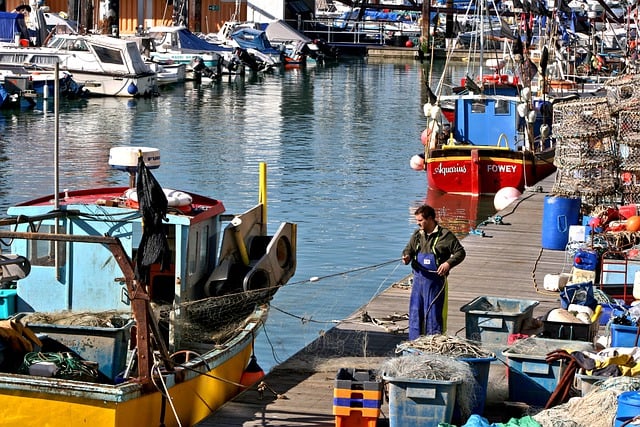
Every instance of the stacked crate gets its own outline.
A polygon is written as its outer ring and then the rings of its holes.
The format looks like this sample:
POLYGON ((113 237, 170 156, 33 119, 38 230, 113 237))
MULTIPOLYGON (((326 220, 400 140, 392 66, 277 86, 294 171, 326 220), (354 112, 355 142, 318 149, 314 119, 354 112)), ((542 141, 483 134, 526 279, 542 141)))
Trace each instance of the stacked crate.
POLYGON ((336 427, 375 427, 380 413, 383 385, 382 381, 376 378, 375 371, 369 370, 362 370, 346 368, 341 368, 336 377, 334 390, 333 409, 336 427))

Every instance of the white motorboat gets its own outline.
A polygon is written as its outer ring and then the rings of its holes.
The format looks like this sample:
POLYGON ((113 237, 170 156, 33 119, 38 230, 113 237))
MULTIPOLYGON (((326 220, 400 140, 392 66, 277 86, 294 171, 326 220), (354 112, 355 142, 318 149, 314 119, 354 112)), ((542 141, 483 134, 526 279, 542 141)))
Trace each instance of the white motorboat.
POLYGON ((12 45, 0 45, 0 65, 28 65, 38 69, 52 70, 58 62, 60 70, 72 74, 75 81, 86 89, 90 95, 103 96, 119 96, 128 97, 149 96, 157 93, 156 73, 145 63, 135 41, 100 35, 59 34, 52 37, 45 47, 23 47, 12 45))

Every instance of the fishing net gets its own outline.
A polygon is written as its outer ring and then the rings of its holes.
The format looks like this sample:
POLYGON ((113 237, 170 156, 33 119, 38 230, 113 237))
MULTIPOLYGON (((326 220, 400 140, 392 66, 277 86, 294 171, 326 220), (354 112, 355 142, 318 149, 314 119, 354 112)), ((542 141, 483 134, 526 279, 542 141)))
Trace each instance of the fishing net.
POLYGON ((478 385, 471 367, 466 363, 447 356, 439 355, 425 355, 411 354, 385 360, 381 365, 379 371, 384 377, 420 380, 448 381, 458 383, 456 390, 456 402, 463 418, 467 418, 476 404, 478 385))
POLYGON ((94 312, 70 312, 66 311, 49 313, 41 312, 36 312, 27 314, 21 317, 21 322, 26 325, 31 324, 41 324, 67 326, 99 327, 104 328, 123 328, 131 319, 131 313, 122 311, 112 311, 94 312))
POLYGON ((619 394, 625 391, 640 390, 640 378, 624 377, 613 377, 600 382, 594 383, 594 387, 587 395, 580 398, 570 399, 568 402, 540 412, 532 417, 544 427, 579 427, 610 426, 614 425, 618 404, 617 400, 619 394))
POLYGON ((156 308, 161 325, 174 325, 180 336, 182 344, 189 343, 218 343, 223 342, 239 328, 243 326, 248 316, 260 305, 268 303, 277 292, 278 287, 259 289, 219 296, 212 297, 171 305, 162 305, 156 308))
POLYGON ((161 271, 167 270, 170 263, 170 251, 164 228, 163 220, 165 220, 168 206, 168 201, 162 188, 145 164, 141 153, 138 159, 138 171, 136 187, 139 205, 139 209, 142 214, 143 233, 136 256, 135 273, 136 279, 143 283, 149 283, 151 265, 155 263, 161 263, 161 271))
POLYGON ((587 101, 582 100, 578 101, 568 101, 559 103, 554 105, 553 118, 553 123, 554 135, 559 137, 578 138, 601 138, 614 135, 615 131, 615 125, 612 119, 609 104, 606 98, 594 98, 587 101))

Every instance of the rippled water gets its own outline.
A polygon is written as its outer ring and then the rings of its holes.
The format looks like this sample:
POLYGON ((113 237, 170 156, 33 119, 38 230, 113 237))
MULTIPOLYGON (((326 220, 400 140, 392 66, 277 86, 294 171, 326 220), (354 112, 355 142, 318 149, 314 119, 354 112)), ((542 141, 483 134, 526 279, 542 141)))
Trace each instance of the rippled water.
MULTIPOLYGON (((259 364, 267 371, 296 352, 340 319, 345 318, 394 281, 410 273, 409 268, 395 261, 379 269, 363 269, 349 275, 343 273, 397 259, 414 227, 412 211, 426 199, 426 174, 409 169, 409 158, 421 150, 420 135, 424 127, 424 70, 418 62, 408 59, 401 62, 355 59, 334 64, 282 71, 262 77, 220 82, 210 87, 197 88, 191 83, 165 91, 155 99, 127 100, 105 98, 61 102, 59 125, 60 189, 127 183, 127 176, 110 169, 107 162, 109 148, 120 145, 151 146, 162 150, 162 167, 154 173, 163 186, 206 194, 221 199, 230 213, 238 213, 257 201, 258 163, 263 161, 268 163, 268 204, 271 230, 284 219, 298 223, 298 270, 291 283, 277 293, 266 331, 257 342, 259 364)), ((10 204, 52 192, 55 124, 52 102, 34 110, 0 111, 0 208, 3 213, 10 204)), ((465 232, 468 201, 432 199, 444 221, 465 232)), ((483 218, 490 209, 483 203, 477 216, 483 218)))

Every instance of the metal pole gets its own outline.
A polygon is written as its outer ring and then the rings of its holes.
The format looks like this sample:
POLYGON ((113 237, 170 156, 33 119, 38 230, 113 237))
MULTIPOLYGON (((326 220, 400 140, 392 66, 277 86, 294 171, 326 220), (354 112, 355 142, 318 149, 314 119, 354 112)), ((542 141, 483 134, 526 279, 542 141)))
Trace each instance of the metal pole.
MULTIPOLYGON (((54 155, 54 210, 58 211, 60 207, 59 192, 59 62, 55 62, 54 83, 54 155)), ((56 275, 56 279, 60 281, 60 260, 58 255, 59 243, 58 241, 54 241, 54 262, 56 275)), ((59 235, 59 220, 55 217, 54 233, 59 235)))

